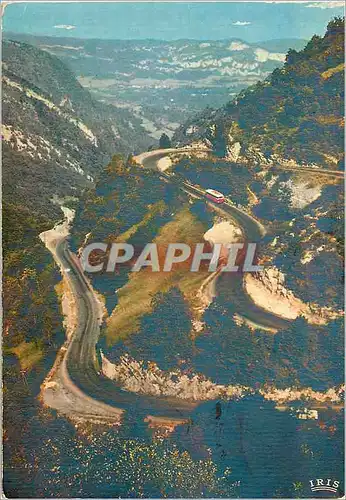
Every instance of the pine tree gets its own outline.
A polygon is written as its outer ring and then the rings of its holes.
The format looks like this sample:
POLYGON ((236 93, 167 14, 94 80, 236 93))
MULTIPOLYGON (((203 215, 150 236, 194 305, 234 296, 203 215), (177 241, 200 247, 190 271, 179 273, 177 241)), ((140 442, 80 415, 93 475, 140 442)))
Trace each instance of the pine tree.
POLYGON ((159 143, 160 150, 161 149, 166 149, 171 147, 171 141, 167 134, 163 133, 160 138, 159 143))

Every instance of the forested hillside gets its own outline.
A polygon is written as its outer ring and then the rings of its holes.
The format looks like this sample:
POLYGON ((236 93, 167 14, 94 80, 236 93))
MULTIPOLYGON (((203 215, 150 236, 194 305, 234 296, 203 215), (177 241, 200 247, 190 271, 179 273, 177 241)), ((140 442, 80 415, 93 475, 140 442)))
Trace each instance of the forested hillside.
POLYGON ((149 144, 141 127, 131 129, 128 114, 118 115, 116 109, 96 102, 58 58, 24 43, 5 41, 3 45, 3 126, 2 130, 3 148, 3 231, 4 270, 5 353, 16 354, 24 371, 30 370, 41 358, 48 346, 47 340, 54 337, 55 328, 61 321, 54 285, 57 280, 57 272, 51 258, 38 238, 39 233, 52 227, 63 216, 58 203, 74 203, 84 188, 90 185, 106 163, 115 149, 127 154, 134 148, 134 141, 142 148, 149 144))
POLYGON ((92 182, 97 173, 107 162, 115 150, 127 154, 132 152, 136 144, 139 149, 147 147, 151 142, 135 117, 125 110, 119 110, 96 101, 78 82, 71 71, 56 57, 44 51, 23 43, 8 41, 3 41, 3 180, 5 200, 19 201, 40 214, 45 213, 56 214, 57 210, 51 202, 53 196, 78 196, 80 190, 92 182))
POLYGON ((213 146, 217 153, 235 160, 246 159, 263 163, 275 161, 280 158, 295 160, 299 163, 313 163, 334 168, 342 168, 343 151, 344 43, 344 19, 336 18, 328 24, 326 33, 323 37, 313 36, 302 51, 289 50, 283 67, 274 70, 266 80, 244 90, 232 101, 217 111, 208 111, 188 123, 175 133, 174 139, 177 144, 188 142, 202 138, 213 146))
MULTIPOLYGON (((185 157, 173 166, 174 172, 205 188, 211 185, 220 190, 238 206, 251 213, 265 225, 267 234, 259 248, 259 254, 266 266, 283 272, 289 292, 283 291, 280 301, 293 294, 316 311, 322 308, 336 312, 323 324, 311 324, 303 315, 291 321, 275 335, 259 329, 254 333, 247 324, 239 324, 237 317, 240 312, 228 278, 218 280, 218 294, 208 308, 199 315, 198 291, 205 276, 189 272, 173 273, 130 272, 130 266, 121 266, 113 273, 101 272, 88 275, 95 289, 103 298, 107 311, 106 325, 100 343, 102 350, 113 362, 120 363, 123 355, 149 364, 155 362, 162 370, 172 370, 178 364, 193 373, 203 373, 220 384, 239 383, 254 387, 272 382, 281 387, 312 387, 316 390, 325 390, 342 382, 343 338, 343 319, 338 311, 342 309, 343 265, 341 234, 343 189, 338 183, 310 185, 309 177, 283 172, 276 176, 269 170, 265 176, 256 174, 246 166, 215 159, 193 159, 185 157), (197 318, 203 321, 202 330, 190 334, 197 318), (301 191, 307 191, 311 199, 303 199, 301 191)), ((187 198, 173 183, 163 183, 155 172, 146 170, 115 155, 100 177, 95 189, 89 190, 79 204, 72 233, 71 246, 75 251, 87 242, 129 242, 139 251, 148 242, 156 242, 161 252, 172 241, 189 242, 202 241, 204 233, 218 220, 202 200, 191 199, 187 204, 187 198)), ((92 260, 102 262, 104 256, 94 254, 92 260)))
POLYGON ((115 150, 127 155, 137 146, 140 151, 152 143, 135 117, 128 112, 97 102, 78 82, 71 71, 56 57, 24 43, 3 41, 3 125, 2 129, 3 215, 3 288, 4 330, 3 349, 5 358, 4 369, 4 394, 6 410, 4 417, 5 443, 5 455, 10 457, 7 462, 10 466, 23 460, 22 436, 26 429, 26 418, 38 401, 39 386, 53 362, 54 357, 64 338, 61 313, 56 287, 59 280, 59 274, 50 254, 38 237, 40 233, 51 228, 63 216, 58 204, 74 204, 83 190, 92 184, 115 150))

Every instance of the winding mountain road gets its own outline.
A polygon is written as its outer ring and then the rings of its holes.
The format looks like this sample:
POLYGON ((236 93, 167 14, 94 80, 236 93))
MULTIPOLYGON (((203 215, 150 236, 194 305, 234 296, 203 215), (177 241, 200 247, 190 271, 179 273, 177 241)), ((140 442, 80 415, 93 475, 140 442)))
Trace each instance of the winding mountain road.
POLYGON ((322 175, 332 177, 343 179, 345 176, 345 172, 341 170, 331 170, 318 168, 308 167, 297 167, 289 165, 276 165, 276 166, 269 167, 274 169, 287 171, 287 170, 299 172, 305 172, 322 175))
MULTIPOLYGON (((60 350, 53 368, 41 388, 41 397, 44 403, 70 417, 104 423, 120 423, 125 410, 136 415, 142 415, 144 419, 147 415, 160 416, 181 422, 198 403, 175 398, 146 396, 125 391, 113 381, 106 378, 98 370, 98 361, 96 351, 96 346, 100 333, 100 305, 94 292, 80 265, 79 261, 69 249, 66 236, 57 241, 53 254, 71 288, 77 314, 75 331, 60 350)), ((234 307, 240 316, 255 324, 268 329, 284 328, 289 322, 256 306, 244 290, 242 274, 232 274, 232 280, 227 281, 228 292, 232 297, 234 307)), ((266 231, 259 222, 248 214, 225 202, 222 207, 223 213, 236 220, 243 230, 248 241, 259 242, 266 231)), ((146 168, 157 168, 157 163, 169 151, 144 153, 141 164, 146 168)), ((205 197, 203 190, 182 181, 181 189, 201 198, 205 197)), ((218 283, 223 287, 223 276, 218 283)), ((172 150, 176 153, 187 151, 183 150, 172 150)), ((222 208, 217 206, 218 211, 222 208)))
POLYGON ((41 391, 41 398, 45 404, 72 418, 84 420, 89 420, 100 423, 119 423, 125 409, 144 416, 151 415, 163 415, 171 419, 181 419, 197 404, 174 398, 139 395, 125 391, 113 381, 106 378, 97 370, 97 357, 95 348, 100 334, 100 307, 97 299, 75 256, 70 252, 66 239, 62 239, 56 246, 56 256, 66 279, 68 279, 76 303, 77 315, 77 326, 71 339, 66 342, 57 358, 51 374, 43 385, 41 391))
MULTIPOLYGON (((243 273, 232 273, 232 279, 228 279, 228 273, 220 273, 218 280, 219 288, 227 287, 228 295, 232 297, 232 303, 239 316, 257 327, 273 331, 289 327, 290 321, 283 318, 261 308, 255 304, 244 288, 243 283, 243 273)), ((253 243, 259 243, 266 233, 264 226, 252 216, 234 206, 227 201, 221 205, 217 205, 209 200, 207 202, 210 206, 214 206, 217 210, 238 223, 243 230, 246 240, 253 243)), ((185 154, 195 150, 181 148, 176 150, 172 149, 152 151, 144 153, 135 157, 135 161, 140 164, 145 168, 153 169, 157 170, 158 162, 170 152, 185 154)), ((174 179, 174 182, 180 183, 181 189, 201 198, 205 198, 205 192, 201 189, 194 186, 186 182, 182 182, 174 179)), ((173 180, 172 176, 160 171, 160 175, 169 181, 173 180)))

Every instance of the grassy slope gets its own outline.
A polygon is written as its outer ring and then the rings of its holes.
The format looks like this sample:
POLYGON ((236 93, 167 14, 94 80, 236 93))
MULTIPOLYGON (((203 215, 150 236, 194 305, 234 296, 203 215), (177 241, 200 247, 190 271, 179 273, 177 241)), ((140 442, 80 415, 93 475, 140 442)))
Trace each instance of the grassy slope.
MULTIPOLYGON (((138 272, 131 274, 128 282, 118 293, 119 301, 109 320, 106 334, 109 343, 113 343, 118 340, 138 331, 140 327, 140 318, 154 309, 153 298, 159 293, 166 293, 173 287, 178 287, 192 307, 195 301, 196 293, 209 273, 201 271, 193 274, 186 272, 186 262, 181 265, 173 267, 171 272, 152 272, 151 268, 144 268, 138 272)), ((192 245, 202 241, 205 229, 202 223, 192 214, 187 206, 178 212, 173 220, 162 227, 154 241, 158 245, 160 269, 162 269, 167 247, 169 243, 177 242, 192 245)))

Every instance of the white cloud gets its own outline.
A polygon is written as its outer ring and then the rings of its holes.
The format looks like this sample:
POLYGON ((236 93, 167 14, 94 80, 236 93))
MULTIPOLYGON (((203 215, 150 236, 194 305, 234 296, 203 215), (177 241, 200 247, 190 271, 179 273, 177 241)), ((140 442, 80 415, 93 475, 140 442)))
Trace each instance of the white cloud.
POLYGON ((76 26, 72 25, 55 25, 54 28, 60 29, 71 30, 76 28, 76 26))
POLYGON ((235 26, 246 26, 251 24, 251 22, 245 21, 238 21, 231 23, 235 26))
POLYGON ((308 1, 304 0, 261 0, 264 2, 262 3, 271 4, 293 4, 300 5, 305 4, 304 6, 307 8, 318 8, 322 9, 335 8, 340 8, 344 6, 344 2, 342 1, 336 0, 338 1, 321 0, 312 3, 308 1))
POLYGON ((316 2, 306 5, 306 8, 317 8, 324 9, 337 8, 344 7, 344 5, 345 5, 343 1, 322 1, 320 2, 316 2))

